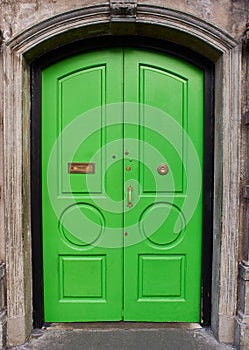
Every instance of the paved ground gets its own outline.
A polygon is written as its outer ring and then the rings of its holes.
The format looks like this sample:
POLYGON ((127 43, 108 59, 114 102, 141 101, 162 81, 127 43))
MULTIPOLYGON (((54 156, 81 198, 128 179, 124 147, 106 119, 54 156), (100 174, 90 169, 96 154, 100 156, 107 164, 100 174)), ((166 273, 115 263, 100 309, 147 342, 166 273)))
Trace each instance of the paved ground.
POLYGON ((58 325, 54 324, 43 330, 35 330, 29 342, 21 346, 8 348, 14 350, 28 350, 32 349, 39 350, 132 350, 215 350, 231 350, 236 348, 232 346, 218 343, 209 329, 203 328, 195 324, 188 325, 180 324, 171 324, 169 325, 159 324, 113 323, 103 323, 97 324, 70 324, 70 326, 63 324, 58 325))

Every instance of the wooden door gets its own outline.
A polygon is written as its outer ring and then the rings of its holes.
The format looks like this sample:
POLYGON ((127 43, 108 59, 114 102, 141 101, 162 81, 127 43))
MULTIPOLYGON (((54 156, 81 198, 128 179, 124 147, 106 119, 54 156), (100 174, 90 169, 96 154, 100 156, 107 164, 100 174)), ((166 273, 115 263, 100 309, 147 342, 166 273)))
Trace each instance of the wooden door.
POLYGON ((44 294, 45 322, 115 321, 123 319, 129 321, 166 321, 196 322, 200 320, 201 253, 202 231, 203 89, 203 72, 185 61, 161 53, 142 50, 120 48, 95 51, 75 56, 46 68, 42 74, 42 157, 44 294))

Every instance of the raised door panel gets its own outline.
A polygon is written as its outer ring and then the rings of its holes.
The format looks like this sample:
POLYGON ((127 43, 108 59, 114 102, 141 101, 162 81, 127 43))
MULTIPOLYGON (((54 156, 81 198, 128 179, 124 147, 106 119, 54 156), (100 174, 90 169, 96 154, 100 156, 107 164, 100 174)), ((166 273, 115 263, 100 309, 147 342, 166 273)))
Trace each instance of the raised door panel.
POLYGON ((61 191, 63 194, 82 193, 101 193, 103 189, 102 184, 103 172, 105 165, 102 163, 105 159, 105 153, 98 150, 104 150, 104 146, 106 142, 106 135, 104 127, 106 123, 105 118, 106 91, 105 86, 106 75, 107 73, 105 64, 101 65, 95 65, 93 64, 89 67, 85 67, 78 71, 72 72, 58 80, 58 121, 59 131, 62 135, 60 141, 61 163, 62 168, 60 173, 62 174, 61 185, 61 191), (71 174, 67 171, 69 159, 72 162, 87 162, 95 164, 95 173, 91 175, 91 184, 90 189, 86 176, 71 174))
POLYGON ((185 177, 183 162, 184 152, 184 129, 186 124, 187 112, 186 104, 187 94, 187 83, 186 79, 168 68, 139 64, 139 103, 144 107, 140 109, 139 123, 140 127, 140 139, 141 143, 140 152, 140 182, 144 193, 167 192, 167 193, 174 192, 180 193, 184 191, 185 177), (167 164, 169 173, 167 183, 164 177, 158 173, 158 166, 163 163, 167 164))

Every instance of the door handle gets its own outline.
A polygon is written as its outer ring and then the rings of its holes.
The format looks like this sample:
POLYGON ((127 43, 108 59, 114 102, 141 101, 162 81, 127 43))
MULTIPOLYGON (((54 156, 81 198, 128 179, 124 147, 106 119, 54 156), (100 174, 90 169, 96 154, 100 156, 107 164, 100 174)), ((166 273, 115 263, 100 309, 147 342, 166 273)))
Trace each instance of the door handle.
POLYGON ((128 186, 128 202, 127 206, 130 208, 133 206, 132 201, 132 195, 133 187, 132 186, 128 186))

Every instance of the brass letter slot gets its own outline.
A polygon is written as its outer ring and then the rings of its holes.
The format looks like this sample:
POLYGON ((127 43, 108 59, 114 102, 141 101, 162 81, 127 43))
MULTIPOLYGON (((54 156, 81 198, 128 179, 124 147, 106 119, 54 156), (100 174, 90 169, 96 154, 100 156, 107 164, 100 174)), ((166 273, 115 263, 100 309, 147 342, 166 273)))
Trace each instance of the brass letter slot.
POLYGON ((68 173, 75 174, 94 174, 95 172, 95 163, 90 163, 76 162, 72 162, 74 163, 69 162, 68 165, 68 173))

